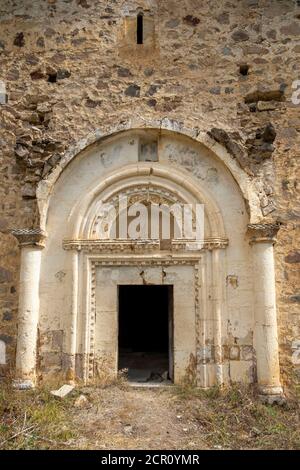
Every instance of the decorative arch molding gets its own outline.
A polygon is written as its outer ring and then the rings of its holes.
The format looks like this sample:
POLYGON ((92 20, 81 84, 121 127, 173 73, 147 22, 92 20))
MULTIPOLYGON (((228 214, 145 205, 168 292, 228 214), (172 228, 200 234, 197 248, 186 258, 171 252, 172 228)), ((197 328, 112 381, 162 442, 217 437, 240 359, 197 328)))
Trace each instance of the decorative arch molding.
POLYGON ((122 193, 126 193, 132 188, 142 187, 146 191, 151 188, 158 193, 162 193, 172 195, 178 202, 190 204, 200 203, 204 205, 206 218, 208 225, 207 237, 225 239, 226 237, 223 218, 221 212, 212 195, 207 190, 203 191, 197 183, 184 171, 173 170, 170 172, 168 167, 159 163, 152 163, 150 167, 148 163, 140 163, 126 166, 112 172, 83 198, 74 209, 68 224, 72 229, 67 238, 79 239, 90 238, 91 228, 100 201, 106 202, 122 193))
POLYGON ((249 223, 256 223, 262 220, 262 215, 258 196, 253 179, 242 169, 234 158, 225 148, 210 137, 206 132, 188 128, 181 123, 177 121, 165 118, 161 120, 151 121, 140 119, 134 121, 130 120, 121 123, 105 130, 96 129, 86 137, 80 140, 70 147, 58 163, 46 177, 45 179, 41 180, 37 188, 37 200, 40 218, 40 228, 44 230, 46 221, 50 197, 56 182, 61 174, 70 162, 90 146, 108 138, 127 131, 142 130, 155 130, 161 132, 172 133, 181 135, 201 144, 212 152, 225 166, 229 171, 235 180, 239 188, 244 199, 249 212, 249 223))

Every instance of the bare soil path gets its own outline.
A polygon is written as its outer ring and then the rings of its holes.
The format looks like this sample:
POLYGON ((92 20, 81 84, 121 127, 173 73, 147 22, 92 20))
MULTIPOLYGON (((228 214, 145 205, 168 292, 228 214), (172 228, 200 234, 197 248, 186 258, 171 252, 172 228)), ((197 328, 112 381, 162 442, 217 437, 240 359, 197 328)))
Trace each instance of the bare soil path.
POLYGON ((96 397, 93 391, 90 397, 93 404, 82 412, 73 414, 74 423, 84 430, 84 435, 80 441, 80 447, 84 448, 115 449, 204 449, 208 447, 202 440, 199 425, 186 410, 186 406, 168 389, 154 389, 140 388, 136 389, 131 387, 121 390, 116 387, 104 389, 96 397))

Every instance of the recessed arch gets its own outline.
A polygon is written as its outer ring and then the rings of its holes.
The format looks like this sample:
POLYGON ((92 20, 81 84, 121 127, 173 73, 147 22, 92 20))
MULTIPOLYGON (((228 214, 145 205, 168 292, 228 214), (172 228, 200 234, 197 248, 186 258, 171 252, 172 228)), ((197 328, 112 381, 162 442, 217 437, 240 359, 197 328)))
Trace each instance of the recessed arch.
POLYGON ((140 120, 134 122, 130 120, 106 130, 97 129, 70 147, 68 151, 64 154, 58 164, 52 170, 39 184, 37 188, 37 198, 40 220, 40 229, 45 230, 50 197, 57 181, 64 170, 73 160, 92 145, 128 131, 140 130, 155 131, 161 133, 179 134, 201 144, 212 152, 224 165, 229 171, 235 180, 242 195, 249 212, 249 223, 257 223, 262 217, 258 195, 252 178, 241 168, 237 162, 223 146, 215 141, 204 132, 194 129, 190 129, 183 126, 181 122, 172 121, 167 118, 159 121, 150 121, 140 120))
POLYGON ((128 165, 115 171, 110 174, 79 201, 74 209, 68 222, 70 229, 69 238, 87 238, 89 236, 94 215, 97 211, 98 200, 107 201, 114 195, 126 192, 128 188, 141 185, 146 187, 149 186, 164 190, 176 195, 177 199, 182 203, 195 204, 203 204, 205 208, 206 219, 209 225, 207 232, 209 237, 222 238, 226 238, 225 230, 221 212, 212 195, 207 190, 204 192, 187 173, 174 170, 170 172, 169 168, 159 163, 151 164, 140 163, 138 164, 128 165))

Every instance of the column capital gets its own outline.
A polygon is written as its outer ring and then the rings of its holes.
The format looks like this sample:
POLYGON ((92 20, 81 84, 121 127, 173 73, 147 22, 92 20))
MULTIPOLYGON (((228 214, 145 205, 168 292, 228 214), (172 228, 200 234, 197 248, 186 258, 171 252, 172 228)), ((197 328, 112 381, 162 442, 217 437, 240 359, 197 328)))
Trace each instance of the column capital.
POLYGON ((280 226, 279 224, 248 224, 248 228, 247 233, 249 235, 250 239, 250 244, 266 242, 274 244, 276 243, 276 236, 280 226))
POLYGON ((229 242, 227 238, 224 238, 216 237, 214 238, 206 238, 204 241, 204 249, 211 251, 219 249, 223 249, 227 248, 229 242))
POLYGON ((36 246, 42 248, 44 248, 45 241, 47 236, 46 232, 38 228, 34 229, 28 229, 24 228, 26 229, 16 229, 11 231, 12 235, 14 235, 17 239, 19 243, 20 247, 29 246, 36 246))

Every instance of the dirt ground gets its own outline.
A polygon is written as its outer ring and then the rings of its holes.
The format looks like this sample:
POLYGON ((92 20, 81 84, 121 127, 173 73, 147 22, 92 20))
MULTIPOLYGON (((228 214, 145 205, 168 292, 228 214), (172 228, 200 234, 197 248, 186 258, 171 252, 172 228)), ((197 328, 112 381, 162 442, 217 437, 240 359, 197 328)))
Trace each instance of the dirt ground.
POLYGON ((1 387, 0 392, 0 449, 162 449, 188 449, 192 450, 209 449, 300 449, 300 435, 299 404, 294 400, 282 406, 270 406, 261 404, 256 398, 253 391, 245 388, 237 387, 227 390, 213 389, 206 392, 190 387, 136 388, 123 383, 101 387, 77 387, 64 399, 54 398, 45 388, 32 391, 13 391, 7 387, 1 387))
POLYGON ((80 447, 85 448, 93 443, 92 448, 110 449, 112 445, 116 449, 206 449, 207 445, 201 438, 198 424, 191 415, 184 402, 168 390, 152 389, 137 389, 129 388, 125 390, 121 397, 118 388, 105 389, 101 395, 97 397, 92 406, 84 413, 74 414, 74 422, 80 427, 85 427, 85 432, 80 441, 80 447))

